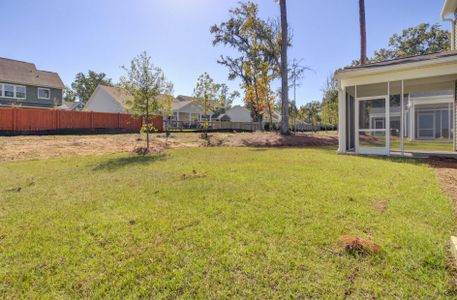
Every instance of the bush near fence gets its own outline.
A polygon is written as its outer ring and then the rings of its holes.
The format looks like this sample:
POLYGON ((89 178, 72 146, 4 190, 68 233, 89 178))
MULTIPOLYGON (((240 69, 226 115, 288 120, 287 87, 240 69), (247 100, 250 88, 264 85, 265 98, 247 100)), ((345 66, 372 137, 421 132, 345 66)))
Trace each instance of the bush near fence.
MULTIPOLYGON (((208 131, 243 131, 252 132, 259 131, 261 128, 258 122, 237 122, 213 120, 214 121, 207 121, 208 131)), ((185 121, 167 120, 165 124, 168 131, 190 131, 199 132, 203 131, 205 121, 185 121)), ((304 123, 298 123, 290 128, 291 131, 300 132, 311 132, 331 130, 335 130, 335 127, 328 127, 321 125, 312 125, 304 123)), ((263 130, 268 131, 279 131, 280 125, 279 123, 273 123, 271 127, 269 122, 263 122, 263 130)))
MULTIPOLYGON (((36 109, 14 108, 0 108, 0 131, 13 132, 36 132, 41 131, 86 130, 109 129, 139 132, 142 126, 142 120, 129 114, 117 113, 84 112, 57 110, 36 109)), ((163 119, 160 115, 152 118, 153 125, 158 131, 162 131, 163 127, 163 119)))

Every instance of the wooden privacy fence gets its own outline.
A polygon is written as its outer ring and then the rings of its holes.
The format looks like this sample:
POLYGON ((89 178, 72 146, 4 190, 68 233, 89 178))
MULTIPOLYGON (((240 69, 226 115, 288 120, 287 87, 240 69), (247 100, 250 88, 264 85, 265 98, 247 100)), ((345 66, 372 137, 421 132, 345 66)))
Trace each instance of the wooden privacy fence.
MULTIPOLYGON (((99 129, 118 129, 130 131, 140 131, 142 124, 142 119, 134 118, 131 114, 113 113, 87 112, 56 110, 35 109, 13 108, 0 108, 0 131, 22 132, 45 131, 73 130, 84 129, 90 129, 94 130, 99 129)), ((163 128, 163 119, 160 115, 152 118, 153 126, 161 132, 163 128)))

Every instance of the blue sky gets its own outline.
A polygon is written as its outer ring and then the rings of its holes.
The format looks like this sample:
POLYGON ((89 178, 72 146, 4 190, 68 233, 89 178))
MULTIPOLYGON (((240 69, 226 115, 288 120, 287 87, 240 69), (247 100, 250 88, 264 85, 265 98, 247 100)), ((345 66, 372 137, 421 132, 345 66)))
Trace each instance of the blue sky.
MULTIPOLYGON (((123 73, 120 66, 128 64, 131 58, 145 50, 151 55, 154 63, 162 68, 167 76, 175 84, 175 94, 191 95, 198 75, 206 71, 218 82, 226 82, 234 89, 238 89, 238 82, 228 82, 226 69, 215 62, 221 54, 229 54, 231 50, 212 46, 209 30, 211 25, 222 22, 228 18, 228 9, 237 5, 237 0, 42 0, 38 1, 24 0, 0 0, 3 38, 0 49, 0 56, 35 63, 38 68, 58 72, 66 85, 70 85, 77 72, 86 72, 90 69, 100 72, 104 72, 116 82, 123 73)), ((290 58, 304 59, 302 63, 312 68, 314 72, 308 72, 297 94, 297 102, 301 104, 321 98, 321 90, 327 77, 337 68, 348 64, 359 55, 358 0, 288 0, 289 23, 294 33, 293 46, 290 50, 290 58)), ((424 22, 440 22, 439 16, 443 0, 366 0, 368 45, 369 56, 375 50, 386 46, 390 36, 404 28, 424 22)), ((279 6, 272 0, 258 0, 261 14, 265 18, 279 16, 279 6)), ((449 24, 442 23, 447 30, 449 24)))

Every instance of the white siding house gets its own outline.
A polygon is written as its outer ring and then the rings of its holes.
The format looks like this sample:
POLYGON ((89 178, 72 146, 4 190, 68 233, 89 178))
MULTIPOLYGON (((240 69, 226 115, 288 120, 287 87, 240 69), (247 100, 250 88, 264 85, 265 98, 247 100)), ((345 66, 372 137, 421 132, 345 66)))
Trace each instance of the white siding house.
POLYGON ((84 110, 89 111, 98 112, 121 113, 128 113, 128 101, 132 98, 131 94, 124 90, 118 87, 109 87, 111 86, 98 85, 94 92, 86 104, 84 110))
POLYGON ((223 114, 218 117, 219 120, 235 122, 252 122, 251 112, 246 108, 241 106, 234 106, 229 109, 223 114))
MULTIPOLYGON (((253 121, 250 110, 248 108, 237 105, 230 108, 223 114, 218 117, 218 120, 224 121, 239 122, 253 122, 253 121)), ((276 123, 280 122, 281 118, 281 114, 277 111, 273 111, 272 116, 272 120, 275 124, 276 123)), ((268 123, 269 121, 270 116, 268 114, 264 114, 264 123, 268 123)))
MULTIPOLYGON (((129 103, 132 99, 132 95, 127 91, 119 87, 114 87, 99 85, 95 90, 86 104, 84 110, 96 112, 123 113, 129 113, 129 103)), ((194 98, 185 96, 179 96, 172 101, 172 111, 173 115, 170 119, 178 121, 201 121, 204 117, 204 109, 202 103, 194 98)))

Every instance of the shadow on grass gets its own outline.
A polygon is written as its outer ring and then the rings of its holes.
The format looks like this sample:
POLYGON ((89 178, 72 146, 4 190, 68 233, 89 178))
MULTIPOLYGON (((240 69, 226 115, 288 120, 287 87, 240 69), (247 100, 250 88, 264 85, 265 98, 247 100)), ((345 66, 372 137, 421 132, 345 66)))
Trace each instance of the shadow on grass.
POLYGON ((250 150, 248 151, 259 152, 264 152, 272 150, 288 150, 292 149, 299 150, 314 150, 331 153, 335 153, 336 155, 337 147, 333 146, 270 146, 266 146, 262 147, 258 146, 240 146, 242 147, 246 147, 250 150))
POLYGON ((129 166, 139 165, 143 165, 151 163, 157 161, 162 161, 166 160, 166 154, 153 154, 151 155, 134 155, 126 157, 120 157, 107 160, 97 165, 93 169, 93 171, 110 171, 115 170, 129 166))
POLYGON ((340 154, 344 156, 346 155, 350 157, 352 157, 363 160, 372 160, 385 161, 399 164, 403 164, 420 165, 426 164, 426 160, 422 158, 410 157, 391 156, 377 155, 372 155, 352 154, 340 154))
POLYGON ((452 169, 457 170, 457 159, 453 157, 443 157, 433 156, 429 158, 428 157, 427 162, 434 168, 436 168, 441 169, 439 168, 448 169, 452 169))
POLYGON ((247 138, 240 141, 241 145, 249 147, 270 148, 291 148, 326 147, 337 147, 338 143, 338 136, 298 135, 294 135, 282 136, 278 134, 271 139, 259 138, 261 139, 251 139, 247 138))

